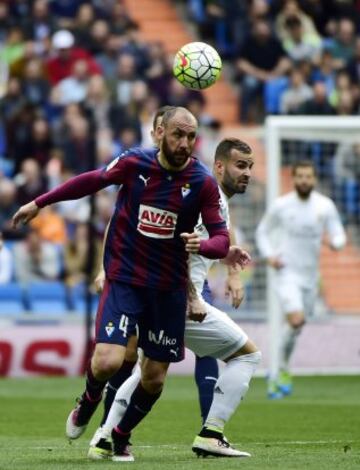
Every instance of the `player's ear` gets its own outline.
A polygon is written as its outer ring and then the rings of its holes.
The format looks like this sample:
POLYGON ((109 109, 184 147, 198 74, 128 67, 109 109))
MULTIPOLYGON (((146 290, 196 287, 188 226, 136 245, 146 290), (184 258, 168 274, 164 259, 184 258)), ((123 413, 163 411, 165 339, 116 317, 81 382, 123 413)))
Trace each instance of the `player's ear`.
POLYGON ((220 160, 215 160, 214 163, 214 171, 217 175, 222 176, 224 173, 224 163, 220 160))
POLYGON ((165 131, 164 127, 162 125, 158 125, 155 131, 154 132, 154 139, 157 143, 158 142, 163 138, 165 131))

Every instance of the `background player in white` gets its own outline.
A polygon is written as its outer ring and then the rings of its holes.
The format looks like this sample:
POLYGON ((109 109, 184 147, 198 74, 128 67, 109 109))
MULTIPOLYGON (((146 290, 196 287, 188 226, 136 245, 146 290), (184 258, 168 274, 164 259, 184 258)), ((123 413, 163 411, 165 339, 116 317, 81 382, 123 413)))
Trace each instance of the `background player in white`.
MULTIPOLYGON (((185 344, 198 356, 211 356, 225 361, 226 365, 216 383, 213 401, 207 418, 201 431, 194 441, 192 450, 200 455, 209 455, 239 457, 249 456, 249 454, 232 448, 223 437, 224 427, 248 390, 250 380, 261 357, 261 353, 240 327, 224 313, 206 303, 207 314, 202 322, 187 319, 185 331, 185 344)), ((248 145, 237 139, 224 139, 218 146, 215 154, 214 175, 218 181, 221 200, 220 204, 223 217, 229 226, 228 199, 237 193, 244 193, 249 182, 253 159, 251 150, 248 145)), ((106 458, 112 454, 108 439, 112 430, 123 416, 127 403, 140 378, 140 367, 119 389, 105 425, 90 447, 89 457, 95 459, 106 458)), ((199 297, 201 297, 208 272, 213 262, 193 253, 190 258, 190 276, 199 297)), ((208 234, 200 219, 196 230, 202 238, 206 239, 208 234)), ((238 275, 239 266, 234 266, 234 274, 238 275)))
POLYGON ((346 235, 337 210, 332 200, 314 190, 316 183, 316 169, 311 161, 302 161, 295 164, 293 168, 293 177, 294 191, 278 198, 261 220, 256 233, 256 238, 259 251, 276 273, 277 296, 286 320, 281 341, 280 361, 279 368, 274 377, 270 377, 268 388, 268 398, 278 398, 292 392, 292 382, 289 370, 289 361, 294 349, 296 341, 306 320, 306 316, 312 313, 318 292, 319 276, 319 261, 321 244, 326 234, 326 240, 332 249, 337 250, 341 249, 346 243, 346 235))

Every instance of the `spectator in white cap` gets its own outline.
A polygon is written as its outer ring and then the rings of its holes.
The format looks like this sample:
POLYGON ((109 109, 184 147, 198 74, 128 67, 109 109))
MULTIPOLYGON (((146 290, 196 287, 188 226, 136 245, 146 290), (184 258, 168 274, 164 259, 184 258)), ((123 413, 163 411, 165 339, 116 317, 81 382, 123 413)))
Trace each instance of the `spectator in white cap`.
POLYGON ((53 86, 61 80, 70 76, 75 62, 82 59, 86 61, 88 65, 88 70, 90 75, 102 73, 99 66, 88 52, 82 48, 76 47, 74 36, 70 31, 64 29, 62 30, 56 31, 52 37, 52 47, 55 55, 49 59, 47 63, 47 74, 53 86))

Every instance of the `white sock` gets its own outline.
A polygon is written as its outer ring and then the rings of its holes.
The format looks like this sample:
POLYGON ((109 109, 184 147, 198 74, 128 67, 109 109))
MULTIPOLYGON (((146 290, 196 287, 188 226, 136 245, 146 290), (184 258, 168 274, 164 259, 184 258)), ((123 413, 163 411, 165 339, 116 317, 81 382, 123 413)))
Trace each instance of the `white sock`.
POLYGON ((107 419, 102 428, 102 438, 109 438, 111 434, 112 430, 120 421, 125 413, 131 397, 141 378, 141 368, 139 362, 138 362, 132 374, 120 387, 117 392, 114 400, 108 415, 107 419))
POLYGON ((288 371, 289 366, 289 362, 292 354, 294 350, 297 339, 301 331, 301 327, 294 328, 288 324, 285 324, 284 327, 281 345, 280 352, 280 369, 288 371))
POLYGON ((213 401, 207 418, 205 424, 206 427, 215 428, 221 432, 223 431, 224 425, 230 418, 238 406, 240 402, 245 395, 249 387, 249 383, 261 359, 261 352, 259 351, 253 353, 236 357, 228 361, 223 371, 219 377, 215 386, 213 401))

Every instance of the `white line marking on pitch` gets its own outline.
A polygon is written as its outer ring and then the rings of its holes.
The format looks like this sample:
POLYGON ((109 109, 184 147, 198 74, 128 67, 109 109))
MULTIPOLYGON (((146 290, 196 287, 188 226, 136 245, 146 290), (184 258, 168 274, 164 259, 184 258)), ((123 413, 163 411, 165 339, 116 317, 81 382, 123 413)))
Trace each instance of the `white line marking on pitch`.
MULTIPOLYGON (((253 445, 302 445, 314 445, 337 444, 350 444, 356 442, 352 440, 329 440, 307 441, 278 441, 256 442, 250 442, 245 444, 250 447, 253 445)), ((185 448, 189 448, 191 444, 187 445, 183 444, 182 445, 170 444, 159 444, 157 445, 135 445, 134 448, 144 449, 159 448, 180 449, 185 448)), ((54 446, 50 444, 47 446, 12 447, 10 448, 15 449, 23 449, 25 448, 33 450, 45 450, 49 449, 53 450, 68 449, 68 445, 60 446, 54 446)), ((76 445, 75 449, 84 449, 88 447, 84 445, 76 445)), ((233 445, 238 446, 244 446, 245 443, 233 443, 233 445)))

